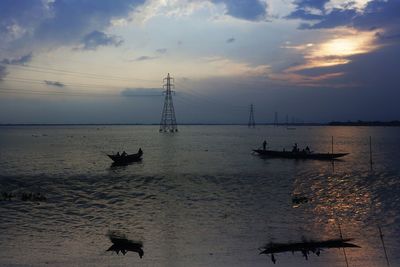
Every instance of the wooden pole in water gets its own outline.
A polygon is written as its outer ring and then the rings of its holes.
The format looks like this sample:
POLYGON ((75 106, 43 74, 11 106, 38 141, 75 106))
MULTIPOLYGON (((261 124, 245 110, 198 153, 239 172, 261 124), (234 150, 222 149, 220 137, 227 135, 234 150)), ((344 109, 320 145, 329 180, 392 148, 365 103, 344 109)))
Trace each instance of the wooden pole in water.
MULTIPOLYGON (((349 267, 347 256, 344 246, 343 248, 343 252, 346 264, 347 267, 349 267)), ((341 230, 340 222, 338 222, 338 226, 340 235, 340 237, 343 241, 342 231, 341 230)))
POLYGON ((370 135, 369 139, 369 143, 370 157, 370 163, 372 169, 373 160, 372 162, 372 139, 370 135))
POLYGON ((391 266, 390 265, 388 258, 386 249, 385 244, 383 239, 383 235, 381 229, 381 228, 378 224, 378 228, 382 244, 384 250, 385 258, 386 258, 387 266, 391 266))
MULTIPOLYGON (((331 138, 331 152, 333 155, 333 135, 331 138)), ((332 156, 332 170, 334 173, 334 159, 332 156)))

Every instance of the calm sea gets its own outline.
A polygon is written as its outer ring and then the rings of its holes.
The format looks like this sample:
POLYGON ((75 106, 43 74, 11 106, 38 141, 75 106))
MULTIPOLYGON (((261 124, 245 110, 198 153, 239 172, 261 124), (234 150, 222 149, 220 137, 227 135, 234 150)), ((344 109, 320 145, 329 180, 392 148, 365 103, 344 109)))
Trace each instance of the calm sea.
MULTIPOLYGON (((356 238, 352 242, 362 247, 358 249, 346 249, 349 266, 387 266, 377 226, 381 227, 391 267, 400 265, 400 128, 368 127, 299 127, 290 131, 284 127, 262 126, 252 129, 242 126, 181 126, 177 134, 159 134, 157 126, 72 126, 44 127, 0 127, 0 192, 11 192, 15 198, 0 201, 0 266, 273 266, 269 256, 259 254, 259 248, 270 242, 298 242, 305 239, 321 240, 340 237, 339 224, 344 238, 356 238), (270 149, 289 149, 296 141, 301 148, 309 145, 313 151, 331 152, 331 136, 334 136, 334 152, 350 152, 342 161, 302 161, 279 159, 264 159, 252 154, 252 149, 260 147, 265 138, 270 149), (108 231, 117 231, 130 239, 143 241, 144 256, 141 260, 137 253, 129 252, 124 256, 105 251, 112 245, 107 236, 108 231), (134 154, 140 146, 144 152, 143 162, 113 168, 105 153, 125 150, 134 154), (21 201, 22 194, 41 192, 47 201, 21 201), (293 196, 307 197, 308 202, 297 204, 292 202, 293 196), (369 136, 372 138, 373 167, 369 161, 369 136)), ((318 258, 312 253, 307 261, 298 253, 276 254, 277 266, 346 266, 343 251, 338 249, 323 250, 318 258)))

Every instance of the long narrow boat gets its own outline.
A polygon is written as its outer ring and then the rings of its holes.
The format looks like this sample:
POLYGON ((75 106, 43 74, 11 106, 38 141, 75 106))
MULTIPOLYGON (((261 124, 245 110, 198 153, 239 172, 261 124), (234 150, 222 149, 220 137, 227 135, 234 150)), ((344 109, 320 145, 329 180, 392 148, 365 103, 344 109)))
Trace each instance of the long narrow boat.
POLYGON ((113 160, 114 163, 112 164, 122 165, 140 161, 142 158, 143 153, 140 149, 139 152, 135 154, 129 154, 125 155, 115 154, 113 155, 107 154, 108 157, 113 160))
POLYGON ((347 155, 350 153, 318 153, 310 152, 310 153, 299 151, 300 152, 284 151, 265 150, 261 149, 254 149, 253 151, 257 153, 259 155, 263 157, 278 158, 299 159, 306 159, 327 160, 331 160, 339 158, 347 155))

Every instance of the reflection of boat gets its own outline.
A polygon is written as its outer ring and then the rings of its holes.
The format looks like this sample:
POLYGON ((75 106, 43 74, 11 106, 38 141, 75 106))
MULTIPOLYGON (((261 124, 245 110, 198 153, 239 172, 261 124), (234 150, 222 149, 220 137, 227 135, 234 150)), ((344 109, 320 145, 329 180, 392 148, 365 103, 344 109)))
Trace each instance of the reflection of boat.
POLYGON ((125 154, 127 155, 117 153, 113 155, 107 154, 108 157, 114 161, 114 164, 122 165, 124 164, 128 164, 134 162, 140 161, 142 158, 143 153, 141 149, 139 149, 138 153, 134 154, 125 154))
POLYGON ((295 243, 270 243, 261 248, 260 254, 271 254, 271 259, 275 264, 276 260, 274 254, 274 253, 278 253, 291 252, 293 253, 297 251, 301 252, 307 260, 310 252, 314 253, 319 257, 321 250, 325 249, 336 248, 360 248, 359 246, 348 242, 354 240, 350 238, 348 239, 332 239, 324 241, 307 241, 295 243))
POLYGON ((120 237, 111 235, 109 237, 113 245, 106 250, 109 251, 113 251, 117 253, 122 252, 123 256, 124 255, 129 251, 136 252, 139 254, 140 258, 142 258, 144 254, 142 242, 134 241, 129 240, 124 237, 120 237))
POLYGON ((317 153, 311 152, 309 153, 301 151, 297 152, 287 151, 261 150, 263 149, 254 149, 253 151, 264 157, 279 158, 300 159, 309 159, 326 160, 330 160, 342 157, 347 155, 350 153, 317 153))
POLYGON ((286 252, 302 251, 307 250, 312 252, 318 249, 329 248, 361 248, 354 244, 348 242, 354 240, 351 238, 346 239, 333 239, 325 241, 310 241, 295 243, 286 243, 288 244, 280 243, 271 243, 267 245, 262 248, 263 249, 259 254, 266 254, 286 252))

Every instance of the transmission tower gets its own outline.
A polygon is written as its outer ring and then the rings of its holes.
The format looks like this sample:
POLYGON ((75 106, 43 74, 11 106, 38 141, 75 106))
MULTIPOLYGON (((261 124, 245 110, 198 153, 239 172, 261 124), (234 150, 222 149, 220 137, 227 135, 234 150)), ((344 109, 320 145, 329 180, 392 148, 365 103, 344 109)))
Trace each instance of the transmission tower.
POLYGON ((176 132, 178 131, 177 126, 174 108, 172 98, 172 91, 174 79, 170 77, 170 74, 168 73, 167 77, 163 79, 163 85, 165 96, 164 106, 163 108, 159 131, 162 132, 176 132))
POLYGON ((254 110, 254 106, 252 103, 250 106, 250 113, 249 117, 248 126, 250 128, 255 128, 254 110))
POLYGON ((275 112, 274 117, 274 125, 277 126, 279 125, 278 116, 278 112, 275 112))

